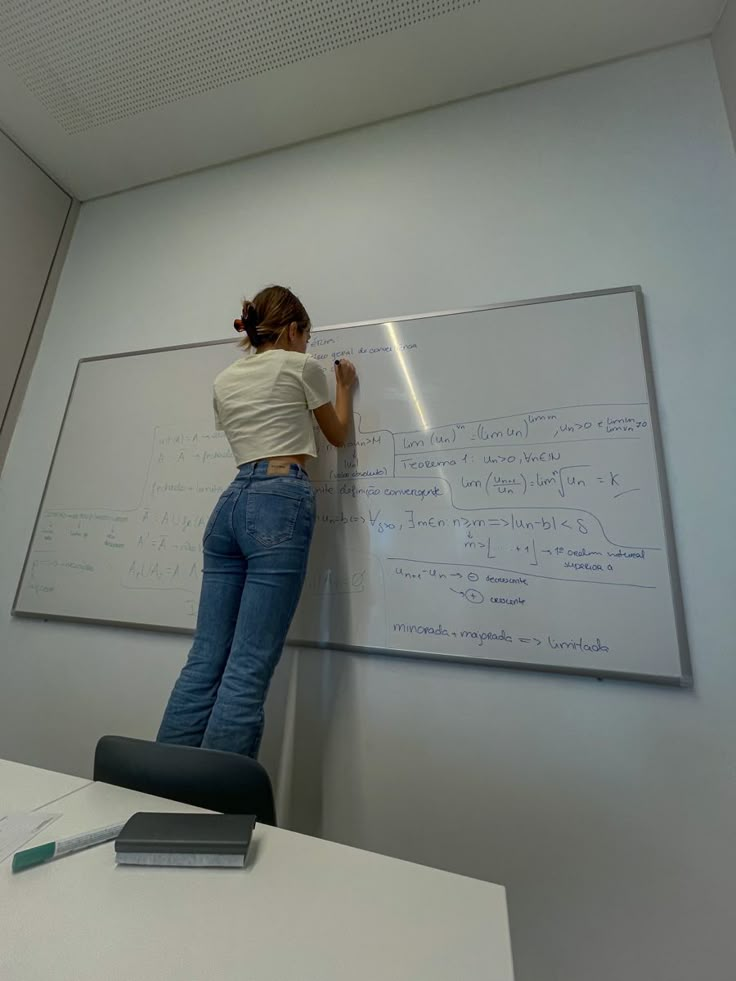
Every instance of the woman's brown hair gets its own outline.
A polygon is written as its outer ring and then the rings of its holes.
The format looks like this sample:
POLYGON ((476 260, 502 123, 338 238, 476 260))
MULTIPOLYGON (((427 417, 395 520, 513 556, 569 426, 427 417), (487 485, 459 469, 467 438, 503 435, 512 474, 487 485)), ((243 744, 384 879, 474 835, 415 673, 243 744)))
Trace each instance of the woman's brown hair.
POLYGON ((311 328, 310 319, 304 306, 295 294, 288 288, 276 284, 263 289, 250 300, 243 300, 242 317, 233 322, 236 330, 247 335, 241 342, 241 346, 258 348, 265 344, 277 344, 292 323, 296 323, 300 333, 311 328))

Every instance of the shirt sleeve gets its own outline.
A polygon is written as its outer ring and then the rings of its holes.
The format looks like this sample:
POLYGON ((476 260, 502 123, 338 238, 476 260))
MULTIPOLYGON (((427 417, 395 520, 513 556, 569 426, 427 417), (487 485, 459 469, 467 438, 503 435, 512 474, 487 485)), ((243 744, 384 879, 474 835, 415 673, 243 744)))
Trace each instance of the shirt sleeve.
POLYGON ((213 402, 214 422, 216 431, 223 431, 223 427, 220 419, 219 410, 216 394, 213 391, 213 402))
POLYGON ((313 357, 307 357, 304 363, 302 371, 302 378, 308 409, 313 410, 329 402, 330 400, 327 378, 320 364, 313 357))

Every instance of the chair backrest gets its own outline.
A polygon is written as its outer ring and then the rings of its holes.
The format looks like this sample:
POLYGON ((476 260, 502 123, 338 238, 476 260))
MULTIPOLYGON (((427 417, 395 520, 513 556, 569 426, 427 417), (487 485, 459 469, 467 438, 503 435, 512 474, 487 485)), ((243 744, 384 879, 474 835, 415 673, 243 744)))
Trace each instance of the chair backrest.
POLYGON ((276 817, 272 787, 267 772, 257 761, 241 755, 222 751, 153 742, 126 737, 108 735, 101 738, 97 744, 94 763, 94 780, 222 813, 237 814, 255 814, 257 822, 276 826, 276 817))

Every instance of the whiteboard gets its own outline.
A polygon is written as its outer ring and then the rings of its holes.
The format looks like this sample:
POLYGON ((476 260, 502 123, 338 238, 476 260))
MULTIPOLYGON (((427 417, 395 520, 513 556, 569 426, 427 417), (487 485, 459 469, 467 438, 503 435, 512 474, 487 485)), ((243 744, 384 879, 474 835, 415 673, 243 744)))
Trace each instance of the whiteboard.
MULTIPOLYGON (((306 583, 289 639, 297 643, 684 684, 691 680, 639 289, 634 287, 315 331, 310 350, 328 369, 341 355, 355 361, 360 376, 354 437, 338 452, 319 439, 320 459, 310 470, 317 491, 318 517, 306 583)), ((195 623, 201 575, 201 536, 211 508, 236 471, 226 441, 212 426, 211 381, 240 351, 230 341, 80 360, 17 594, 15 614, 191 631, 195 623)))

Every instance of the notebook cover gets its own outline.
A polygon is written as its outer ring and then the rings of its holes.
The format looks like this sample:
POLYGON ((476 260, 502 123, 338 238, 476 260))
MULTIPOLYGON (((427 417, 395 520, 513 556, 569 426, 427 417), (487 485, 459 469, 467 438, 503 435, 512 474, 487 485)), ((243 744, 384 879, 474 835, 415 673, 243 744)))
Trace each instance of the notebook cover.
POLYGON ((246 856, 256 819, 253 815, 140 812, 133 815, 124 826, 115 843, 115 852, 160 853, 240 854, 246 856))

